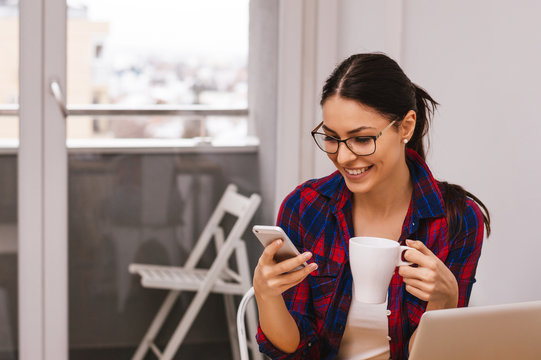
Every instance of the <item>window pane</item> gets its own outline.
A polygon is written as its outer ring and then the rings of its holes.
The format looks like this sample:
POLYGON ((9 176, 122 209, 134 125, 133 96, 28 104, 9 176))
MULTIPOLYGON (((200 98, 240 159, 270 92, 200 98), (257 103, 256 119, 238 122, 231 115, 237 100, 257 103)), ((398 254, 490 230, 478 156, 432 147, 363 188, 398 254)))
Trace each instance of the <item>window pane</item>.
MULTIPOLYGON (((248 0, 146 1, 139 0, 131 1, 85 0, 79 1, 68 1, 68 74, 67 99, 70 104, 111 104, 128 107, 165 104, 172 105, 191 105, 196 104, 223 107, 247 107, 248 9, 248 0)), ((124 118, 116 124, 118 118, 113 116, 104 119, 77 116, 68 120, 68 138, 103 138, 120 137, 134 127, 150 128, 133 137, 162 137, 154 134, 167 133, 168 138, 189 136, 174 129, 191 127, 193 122, 201 119, 190 117, 163 118, 152 117, 124 118)), ((197 126, 201 131, 195 136, 211 135, 216 127, 230 126, 237 136, 247 136, 246 125, 240 127, 245 131, 239 134, 238 119, 230 119, 226 116, 218 116, 222 119, 204 121, 197 126)), ((246 123, 247 119, 243 117, 242 122, 246 123)))
POLYGON ((18 118, 14 116, 6 116, 6 111, 13 112, 17 107, 19 90, 18 81, 19 28, 18 2, 11 0, 0 0, 0 359, 16 359, 18 338, 17 251, 17 160, 18 118))
POLYGON ((1 146, 5 139, 18 139, 18 118, 5 116, 5 111, 12 111, 18 103, 19 83, 18 71, 19 55, 19 46, 18 1, 8 0, 0 0, 0 102, 0 136, 1 146))
MULTIPOLYGON (((70 360, 91 359, 111 360, 131 358, 166 294, 165 290, 142 288, 140 278, 130 274, 128 270, 129 263, 139 263, 182 266, 188 257, 227 184, 236 183, 243 194, 259 193, 258 153, 241 154, 123 154, 119 155, 73 154, 69 156, 69 322, 70 360)), ((175 357, 181 359, 214 359, 227 360, 232 358, 222 295, 211 295, 204 305, 175 357)), ((187 292, 182 294, 157 341, 158 346, 162 349, 193 297, 193 293, 187 292)), ((198 267, 209 267, 214 257, 214 244, 209 245, 198 267)), ((256 240, 250 239, 246 233, 247 247, 259 254, 261 249, 256 240)))

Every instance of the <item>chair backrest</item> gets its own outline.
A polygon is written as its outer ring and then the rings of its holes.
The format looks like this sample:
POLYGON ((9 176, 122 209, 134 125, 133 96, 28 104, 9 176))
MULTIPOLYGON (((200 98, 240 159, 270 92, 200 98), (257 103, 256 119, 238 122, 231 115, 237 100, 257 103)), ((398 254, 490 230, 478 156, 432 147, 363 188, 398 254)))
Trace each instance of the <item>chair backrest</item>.
POLYGON ((190 269, 194 268, 197 264, 215 233, 216 234, 221 221, 227 212, 237 217, 236 221, 224 242, 230 247, 234 246, 233 242, 238 241, 244 232, 249 222, 253 216, 261 200, 259 194, 252 194, 249 198, 242 195, 237 192, 237 188, 234 184, 229 184, 226 189, 218 204, 197 241, 194 249, 191 253, 184 266, 185 268, 190 269))

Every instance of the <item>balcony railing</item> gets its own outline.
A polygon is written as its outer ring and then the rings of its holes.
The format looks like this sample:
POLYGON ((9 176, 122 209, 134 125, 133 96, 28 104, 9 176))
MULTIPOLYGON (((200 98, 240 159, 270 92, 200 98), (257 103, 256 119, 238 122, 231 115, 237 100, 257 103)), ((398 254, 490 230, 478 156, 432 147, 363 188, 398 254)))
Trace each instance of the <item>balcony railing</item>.
MULTIPOLYGON (((246 107, 215 107, 204 105, 161 105, 133 106, 127 107, 124 105, 68 105, 66 108, 68 116, 167 116, 247 116, 249 112, 246 107)), ((0 105, 0 116, 8 116, 13 117, 19 114, 19 105, 0 105)))
POLYGON ((18 116, 19 106, 17 105, 1 105, 0 103, 0 116, 7 116, 11 117, 18 116))
MULTIPOLYGON (((191 138, 167 139, 120 139, 116 138, 102 139, 67 139, 66 144, 70 153, 90 152, 107 153, 139 153, 172 152, 176 153, 199 152, 256 152, 260 141, 255 137, 248 137, 231 141, 215 141, 206 135, 206 116, 229 116, 233 117, 248 116, 249 110, 245 107, 218 107, 203 105, 156 105, 140 106, 110 105, 70 105, 62 107, 59 103, 60 108, 64 115, 72 117, 95 116, 199 116, 201 121, 199 137, 191 138)), ((15 153, 18 147, 18 140, 0 140, 0 153, 15 153)), ((19 115, 19 105, 0 105, 0 117, 14 117, 19 115)))

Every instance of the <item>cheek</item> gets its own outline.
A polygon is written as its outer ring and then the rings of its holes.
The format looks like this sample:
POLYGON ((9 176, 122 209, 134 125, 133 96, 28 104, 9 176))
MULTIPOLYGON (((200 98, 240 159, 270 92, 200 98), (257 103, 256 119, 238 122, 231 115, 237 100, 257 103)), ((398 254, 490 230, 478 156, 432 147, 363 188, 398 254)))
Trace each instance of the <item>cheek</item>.
POLYGON ((399 150, 397 151, 393 150, 389 151, 387 151, 385 155, 381 157, 379 162, 385 174, 386 173, 392 173, 394 169, 398 166, 401 154, 399 150))
POLYGON ((400 146, 396 146, 393 142, 393 144, 385 143, 383 147, 382 145, 372 157, 371 161, 378 165, 384 172, 391 172, 398 164, 401 156, 404 156, 401 150, 400 146))

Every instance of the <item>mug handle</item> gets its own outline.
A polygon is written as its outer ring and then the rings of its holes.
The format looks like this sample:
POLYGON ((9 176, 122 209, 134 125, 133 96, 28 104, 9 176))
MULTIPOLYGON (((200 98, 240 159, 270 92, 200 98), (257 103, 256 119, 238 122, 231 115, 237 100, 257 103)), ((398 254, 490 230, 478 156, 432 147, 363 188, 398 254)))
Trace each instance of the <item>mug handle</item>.
POLYGON ((401 245, 400 247, 400 251, 398 255, 398 257, 397 266, 408 265, 412 265, 413 263, 411 262, 402 260, 402 254, 407 250, 412 250, 414 249, 408 246, 401 245))

